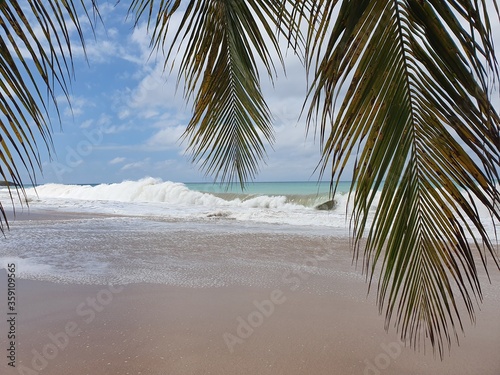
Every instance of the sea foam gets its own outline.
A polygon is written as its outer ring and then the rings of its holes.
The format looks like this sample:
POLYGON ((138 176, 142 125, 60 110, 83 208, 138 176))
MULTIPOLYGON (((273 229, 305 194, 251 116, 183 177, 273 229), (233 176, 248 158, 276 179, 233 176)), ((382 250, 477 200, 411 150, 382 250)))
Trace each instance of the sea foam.
MULTIPOLYGON (((287 194, 279 194, 279 188, 269 195, 263 192, 241 191, 225 192, 215 185, 204 184, 204 191, 195 190, 182 183, 148 177, 135 181, 124 181, 119 183, 92 185, 79 185, 47 184, 25 190, 31 208, 38 208, 77 212, 89 212, 141 216, 152 216, 170 219, 189 220, 236 220, 250 222, 313 226, 336 228, 347 236, 352 211, 354 194, 349 195, 345 190, 335 195, 334 199, 336 203, 331 211, 319 211, 313 208, 318 205, 332 198, 326 191, 311 194, 311 186, 303 186, 306 194, 300 194, 300 183, 284 183, 276 184, 287 194), (290 193, 291 184, 295 190, 290 193)), ((474 202, 483 222, 493 237, 497 224, 492 222, 490 214, 480 202, 474 202)), ((368 227, 377 208, 381 193, 377 191, 368 211, 368 227)), ((7 189, 0 189, 0 201, 5 204, 8 200, 7 189)))

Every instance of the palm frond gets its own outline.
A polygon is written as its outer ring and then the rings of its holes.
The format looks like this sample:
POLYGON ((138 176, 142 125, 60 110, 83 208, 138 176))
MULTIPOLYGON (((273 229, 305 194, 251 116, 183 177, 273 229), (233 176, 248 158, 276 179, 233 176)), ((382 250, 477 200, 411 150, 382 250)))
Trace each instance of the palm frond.
MULTIPOLYGON (((68 84, 73 72, 70 33, 70 22, 75 26, 83 44, 83 35, 76 8, 72 2, 62 2, 54 0, 43 2, 31 0, 23 1, 0 1, 0 179, 14 181, 18 198, 23 202, 24 190, 20 172, 15 162, 16 157, 27 171, 32 184, 34 184, 36 171, 41 168, 40 156, 35 134, 39 133, 50 155, 52 141, 50 133, 51 127, 48 102, 52 102, 57 111, 56 91, 60 89, 68 97, 68 84)), ((0 204, 0 231, 7 217, 3 208, 0 204)), ((11 200, 14 192, 9 188, 11 200)), ((82 1, 83 8, 89 5, 82 1)))
MULTIPOLYGON (((274 139, 271 113, 263 97, 260 86, 259 62, 271 79, 275 73, 274 55, 283 63, 276 33, 290 31, 290 15, 283 2, 269 1, 189 1, 184 12, 183 17, 170 45, 166 47, 167 35, 172 16, 180 5, 180 1, 161 1, 157 9, 154 1, 139 0, 132 2, 130 11, 136 14, 137 23, 145 14, 149 24, 153 24, 152 46, 156 49, 166 49, 167 55, 165 65, 179 53, 181 46, 185 49, 180 57, 178 82, 184 82, 184 92, 187 99, 194 96, 193 115, 184 134, 193 162, 200 162, 205 172, 222 181, 240 181, 242 186, 256 175, 259 163, 265 156, 265 143, 272 143, 274 139), (156 13, 155 23, 150 22, 156 13)), ((300 38, 295 38, 296 46, 301 42, 300 38)))
POLYGON ((478 251, 485 267, 488 253, 499 267, 499 259, 493 244, 495 238, 480 220, 474 201, 479 201, 490 211, 492 221, 500 221, 498 184, 500 165, 500 119, 489 99, 491 75, 497 80, 498 72, 491 37, 491 30, 485 2, 457 1, 408 1, 367 0, 355 2, 342 1, 335 20, 328 19, 333 14, 331 4, 318 11, 322 26, 309 31, 309 64, 318 68, 310 93, 309 124, 317 121, 323 146, 321 173, 331 172, 333 189, 351 156, 356 158, 351 192, 354 196, 352 223, 356 242, 355 257, 363 253, 364 269, 372 281, 378 263, 381 267, 378 288, 378 303, 381 312, 385 310, 387 329, 393 321, 402 337, 416 347, 428 340, 440 355, 457 335, 457 327, 463 328, 456 296, 461 296, 470 317, 474 321, 475 301, 483 298, 473 252, 478 251), (371 217, 370 210, 379 188, 381 193, 376 212, 371 217), (363 252, 359 241, 365 234, 367 241, 363 252), (345 97, 337 108, 337 100, 346 88, 345 97), (324 32, 330 20, 331 31, 324 32))

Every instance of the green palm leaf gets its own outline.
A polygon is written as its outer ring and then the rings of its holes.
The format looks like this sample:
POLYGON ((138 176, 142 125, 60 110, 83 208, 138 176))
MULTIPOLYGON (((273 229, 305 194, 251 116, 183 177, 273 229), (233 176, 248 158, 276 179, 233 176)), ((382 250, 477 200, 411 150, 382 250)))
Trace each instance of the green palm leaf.
MULTIPOLYGON (((500 119, 489 99, 491 82, 498 82, 498 69, 493 48, 491 27, 485 1, 388 0, 332 1, 209 0, 203 1, 157 0, 133 0, 129 8, 137 23, 145 17, 152 32, 151 48, 166 51, 165 68, 179 58, 178 83, 183 83, 185 98, 194 100, 193 115, 184 135, 194 162, 222 181, 239 180, 242 186, 256 175, 267 143, 273 143, 272 118, 260 88, 259 65, 272 80, 275 73, 274 56, 283 65, 277 34, 283 35, 313 75, 309 97, 308 125, 317 124, 323 151, 319 172, 331 174, 333 190, 352 156, 356 158, 351 192, 354 196, 352 223, 356 242, 355 258, 362 254, 364 269, 371 281, 378 271, 378 305, 386 315, 386 328, 393 324, 414 347, 429 341, 441 356, 462 326, 459 298, 474 321, 475 301, 483 298, 474 253, 480 254, 484 267, 489 256, 500 269, 498 256, 494 248, 495 233, 488 233, 473 202, 481 202, 490 212, 492 221, 499 221, 500 119), (171 43, 167 41, 173 15, 181 9, 185 13, 171 43), (378 198, 376 213, 369 211, 378 198), (367 239, 362 252, 361 238, 367 239)), ((49 102, 57 108, 56 91, 62 89, 65 96, 72 71, 69 24, 74 24, 83 43, 83 35, 73 1, 23 1, 0 1, 0 178, 22 185, 17 158, 33 180, 41 161, 34 135, 38 133, 51 153, 49 102)), ((0 230, 7 218, 0 204, 0 230)), ((82 9, 87 12, 86 2, 81 0, 82 9)))
MULTIPOLYGON (((21 3, 16 0, 6 1, 1 0, 0 8, 0 179, 13 181, 15 185, 8 188, 12 199, 13 187, 22 203, 24 195, 23 183, 15 159, 16 157, 27 171, 32 184, 35 182, 35 172, 41 165, 35 134, 40 134, 50 156, 51 146, 49 111, 47 101, 52 101, 57 111, 56 90, 61 89, 68 98, 68 82, 72 73, 72 58, 68 19, 75 26, 83 44, 83 36, 77 14, 77 10, 72 2, 64 2, 49 0, 44 2, 29 0, 21 3), (38 28, 42 31, 39 35, 34 31, 38 28)), ((7 216, 0 202, 0 230, 3 231, 7 216)), ((85 2, 81 3, 86 11, 85 2)))
POLYGON ((380 310, 386 313, 386 329, 393 322, 404 338, 416 347, 428 339, 441 356, 453 337, 457 338, 456 326, 462 326, 457 299, 457 292, 462 298, 470 317, 474 321, 474 300, 483 298, 472 251, 477 248, 486 269, 486 253, 490 254, 498 267, 499 261, 493 245, 494 237, 479 219, 474 200, 478 200, 487 207, 493 220, 500 220, 498 183, 500 166, 500 120, 489 100, 488 74, 498 75, 487 14, 482 13, 486 3, 427 1, 343 1, 330 33, 325 33, 335 4, 328 4, 319 12, 320 26, 309 31, 309 67, 317 60, 317 73, 311 89, 311 105, 308 114, 309 124, 317 120, 323 144, 321 174, 331 167, 332 182, 340 177, 351 155, 356 157, 352 190, 354 197, 352 220, 356 242, 356 259, 361 250, 360 241, 363 235, 367 239, 363 254, 364 266, 371 280, 381 262, 378 296, 380 310), (369 210, 380 187, 381 193, 376 212, 372 216, 369 210), (336 108, 337 97, 345 87, 347 91, 341 104, 336 108), (468 31, 463 26, 464 22, 471 27, 468 31))
MULTIPOLYGON (((188 148, 191 152, 193 162, 200 162, 203 170, 223 181, 239 180, 242 186, 247 181, 254 178, 258 170, 258 164, 265 156, 265 143, 272 143, 274 139, 271 114, 261 93, 258 63, 262 64, 268 76, 272 78, 275 70, 272 52, 276 53, 281 64, 282 59, 275 31, 286 32, 284 28, 290 26, 291 18, 282 3, 273 1, 247 1, 220 0, 216 1, 188 1, 179 28, 176 32, 172 44, 167 47, 166 65, 171 56, 176 54, 176 43, 185 48, 180 60, 179 82, 183 81, 186 99, 194 95, 193 115, 183 137, 188 140, 188 148)), ((136 14, 137 22, 145 13, 149 24, 154 24, 152 47, 164 49, 171 18, 180 5, 180 1, 161 1, 156 10, 154 1, 133 1, 130 10, 136 14), (151 21, 154 14, 158 14, 154 22, 151 21)), ((297 46, 301 39, 296 39, 297 46)))

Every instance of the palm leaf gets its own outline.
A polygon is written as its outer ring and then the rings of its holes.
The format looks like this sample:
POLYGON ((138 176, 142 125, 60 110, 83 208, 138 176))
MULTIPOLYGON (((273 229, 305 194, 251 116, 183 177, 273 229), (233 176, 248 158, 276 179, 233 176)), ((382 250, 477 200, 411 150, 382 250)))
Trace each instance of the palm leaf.
MULTIPOLYGON (((166 51, 165 68, 180 55, 178 83, 183 83, 185 98, 194 100, 193 116, 184 134, 194 162, 200 162, 205 171, 224 181, 240 180, 241 185, 256 175, 259 163, 265 156, 265 145, 273 141, 270 112, 260 89, 259 65, 271 79, 275 75, 274 55, 283 64, 277 34, 285 35, 291 48, 303 57, 308 71, 315 75, 310 87, 308 125, 317 125, 323 150, 320 173, 331 173, 333 191, 351 156, 356 158, 351 193, 355 194, 352 221, 356 243, 354 257, 361 255, 370 282, 379 268, 378 305, 386 317, 386 329, 393 323, 404 338, 416 347, 429 341, 441 357, 461 328, 460 297, 472 321, 475 317, 475 301, 483 299, 474 254, 480 255, 485 268, 489 256, 500 269, 493 242, 497 233, 488 233, 473 202, 479 202, 489 210, 492 222, 499 220, 500 120, 489 97, 491 83, 498 82, 498 69, 492 42, 492 32, 485 1, 392 0, 328 1, 212 0, 184 2, 183 17, 170 45, 167 41, 172 17, 181 7, 181 0, 133 0, 129 8, 137 23, 145 17, 152 32, 151 48, 166 51), (381 188, 376 213, 369 212, 381 188), (363 252, 360 239, 367 236, 363 252), (304 22, 307 29, 304 38, 301 32, 304 22)), ((15 161, 17 157, 33 182, 41 161, 35 135, 39 133, 50 155, 49 106, 52 101, 57 111, 56 91, 61 89, 66 96, 73 67, 67 18, 75 26, 83 44, 83 34, 73 2, 27 0, 22 8, 17 0, 0 2, 0 178, 23 185, 15 161)), ((0 204, 0 230, 7 218, 0 204)), ((85 1, 80 1, 89 18, 85 1)), ((25 190, 17 190, 20 200, 25 190)))
MULTIPOLYGON (((16 157, 27 171, 32 184, 35 184, 36 170, 42 168, 35 134, 39 133, 50 156, 52 140, 50 135, 51 125, 49 118, 49 108, 47 102, 52 102, 57 111, 56 90, 60 89, 68 98, 68 82, 73 72, 71 46, 67 16, 76 28, 83 44, 83 35, 74 3, 51 0, 44 2, 29 0, 21 4, 16 0, 0 2, 0 179, 14 181, 15 186, 9 186, 10 195, 13 200, 13 187, 22 203, 25 195, 20 173, 15 161, 16 157), (40 34, 34 31, 38 28, 42 30, 40 34)), ((6 214, 0 202, 0 230, 3 231, 6 214)), ((87 13, 86 2, 82 1, 83 8, 87 13)))
POLYGON ((393 321, 403 338, 416 347, 428 341, 441 356, 454 337, 458 340, 457 327, 463 328, 456 294, 461 297, 471 320, 475 318, 474 301, 483 299, 473 252, 478 251, 485 267, 488 253, 499 268, 499 259, 493 244, 495 238, 481 221, 474 202, 479 201, 490 211, 492 221, 500 220, 498 183, 500 162, 500 120, 489 99, 489 73, 497 80, 498 72, 491 37, 490 25, 484 2, 456 1, 366 1, 342 1, 335 22, 330 22, 336 2, 329 3, 315 13, 320 22, 308 32, 308 65, 317 69, 310 93, 309 124, 317 123, 323 146, 321 173, 331 172, 333 190, 352 155, 356 160, 351 191, 354 196, 352 223, 356 242, 356 260, 361 250, 360 239, 365 235, 367 240, 363 253, 364 269, 371 280, 379 268, 378 301, 381 312, 385 310, 387 329, 393 321), (369 214, 378 189, 382 191, 375 214, 369 214), (346 88, 346 94, 337 108, 336 102, 346 88))
MULTIPOLYGON (((166 49, 165 68, 170 59, 175 57, 183 46, 184 52, 180 57, 178 82, 183 82, 185 97, 189 100, 194 94, 193 115, 184 134, 193 162, 200 162, 205 172, 223 181, 240 181, 242 186, 256 175, 259 163, 265 156, 265 143, 272 143, 274 139, 271 122, 272 117, 261 91, 258 65, 260 61, 271 80, 275 72, 273 51, 282 64, 282 58, 275 31, 283 33, 295 29, 289 27, 292 18, 283 3, 272 1, 189 1, 185 9, 180 26, 176 32, 172 43, 166 47, 167 34, 172 16, 179 7, 181 1, 163 1, 156 5, 154 1, 138 0, 132 3, 130 11, 135 14, 136 22, 146 15, 149 25, 153 24, 152 46, 156 49, 166 49)), ((302 39, 294 38, 294 45, 300 45, 302 39)))

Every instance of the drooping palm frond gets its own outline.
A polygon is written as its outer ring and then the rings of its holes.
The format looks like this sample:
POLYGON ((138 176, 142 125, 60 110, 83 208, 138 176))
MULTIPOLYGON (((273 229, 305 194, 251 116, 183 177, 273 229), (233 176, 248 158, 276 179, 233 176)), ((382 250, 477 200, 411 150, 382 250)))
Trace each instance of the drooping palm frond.
POLYGON ((378 303, 381 312, 385 310, 387 329, 393 321, 402 337, 416 347, 428 340, 441 356, 454 337, 458 340, 457 326, 462 327, 457 296, 461 296, 470 317, 473 321, 475 300, 483 298, 473 254, 477 248, 486 269, 487 252, 499 267, 499 259, 494 247, 495 233, 489 233, 480 218, 474 202, 481 202, 490 212, 492 221, 500 220, 498 183, 500 166, 500 120, 488 96, 492 79, 497 80, 498 74, 485 2, 462 1, 374 0, 350 1, 344 0, 334 13, 335 1, 316 8, 316 16, 320 21, 309 32, 309 65, 317 70, 310 94, 311 104, 308 114, 309 123, 317 122, 323 146, 321 172, 331 171, 333 189, 351 157, 356 158, 351 191, 354 196, 352 221, 356 243, 355 258, 361 251, 359 239, 365 235, 367 240, 363 255, 364 268, 371 280, 378 264, 381 268, 378 286, 378 303), (369 212, 380 188, 381 193, 375 214, 369 212), (346 89, 345 98, 340 94, 346 89))
POLYGON ((294 29, 289 25, 292 19, 283 3, 275 1, 242 1, 224 0, 188 1, 180 25, 170 45, 166 46, 167 34, 172 17, 181 4, 180 0, 160 2, 157 9, 154 1, 137 0, 132 2, 130 10, 135 14, 138 21, 145 14, 149 24, 153 24, 152 47, 166 50, 167 55, 165 64, 184 47, 179 65, 179 82, 183 82, 186 99, 194 95, 193 115, 184 134, 194 162, 201 162, 202 169, 223 181, 239 180, 242 185, 256 175, 259 163, 265 156, 265 143, 272 143, 274 138, 270 111, 263 97, 260 86, 259 63, 263 66, 268 76, 272 78, 275 71, 274 57, 283 63, 276 33, 294 29), (155 22, 151 21, 156 14, 155 22))
MULTIPOLYGON (((386 313, 386 328, 394 321, 402 336, 416 346, 428 340, 441 356, 462 324, 457 296, 462 298, 470 319, 474 319, 474 301, 483 298, 474 258, 476 248, 484 264, 490 255, 499 267, 493 244, 495 233, 488 233, 474 202, 480 202, 489 210, 492 220, 500 220, 500 194, 497 187, 500 165, 500 120, 488 97, 491 83, 499 80, 492 40, 492 32, 485 1, 361 0, 357 1, 185 0, 132 0, 130 10, 138 22, 145 18, 153 31, 151 47, 166 50, 165 67, 180 54, 179 79, 184 85, 186 98, 194 98, 194 112, 185 134, 194 162, 200 162, 205 171, 224 181, 239 180, 242 184, 254 177, 265 154, 265 144, 273 142, 271 115, 260 89, 259 65, 272 79, 275 69, 273 55, 282 64, 277 34, 285 36, 293 50, 300 52, 305 42, 306 66, 314 75, 310 93, 309 124, 318 123, 323 150, 321 173, 331 172, 332 184, 340 178, 351 157, 357 157, 353 176, 354 212, 352 219, 357 246, 355 256, 361 254, 360 239, 365 234, 368 240, 363 254, 365 269, 371 280, 379 264, 378 304, 386 313), (168 42, 168 28, 179 10, 184 11, 172 42, 168 42), (370 212, 380 187, 381 193, 375 214, 370 212), (300 31, 305 21, 308 31, 304 40, 300 31)), ((0 1, 0 178, 22 184, 15 159, 19 159, 33 180, 40 161, 34 133, 40 133, 50 152, 49 102, 57 108, 56 91, 61 88, 65 95, 72 70, 69 24, 75 25, 82 43, 83 34, 73 1, 0 1)), ((0 230, 6 215, 0 204, 0 230)), ((95 2, 80 0, 85 11, 95 2)))
MULTIPOLYGON (((13 187, 21 199, 24 195, 23 182, 16 162, 16 158, 27 171, 32 184, 34 183, 36 170, 41 168, 40 156, 36 139, 36 133, 40 134, 49 154, 51 145, 49 109, 49 102, 52 102, 57 110, 56 92, 59 88, 68 97, 68 85, 72 72, 72 59, 70 31, 71 24, 75 26, 83 44, 83 34, 75 5, 71 2, 63 2, 55 0, 49 0, 42 2, 34 0, 21 1, 15 0, 6 1, 0 0, 0 179, 13 181, 15 185, 8 188, 12 199, 13 187)), ((0 231, 6 221, 5 212, 0 202, 0 231)), ((83 9, 87 9, 89 3, 82 0, 83 9)), ((94 6, 94 1, 90 2, 94 6)))

